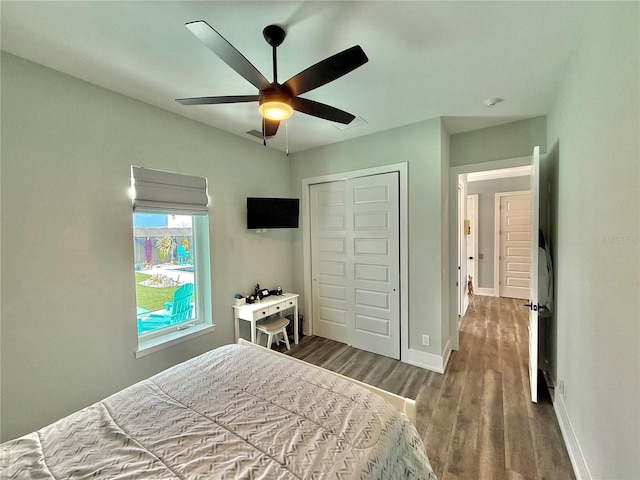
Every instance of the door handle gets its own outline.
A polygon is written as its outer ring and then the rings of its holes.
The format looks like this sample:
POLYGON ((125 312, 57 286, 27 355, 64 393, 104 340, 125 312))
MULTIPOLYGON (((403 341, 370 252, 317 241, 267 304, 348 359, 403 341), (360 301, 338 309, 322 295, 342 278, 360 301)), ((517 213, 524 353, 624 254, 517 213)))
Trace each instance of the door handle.
POLYGON ((468 258, 469 260, 473 260, 475 258, 473 256, 469 256, 468 258))
MULTIPOLYGON (((540 310, 539 309, 539 305, 533 305, 530 303, 526 304, 523 305, 531 310, 536 311, 540 310)), ((546 308, 545 306, 544 308, 546 308)))

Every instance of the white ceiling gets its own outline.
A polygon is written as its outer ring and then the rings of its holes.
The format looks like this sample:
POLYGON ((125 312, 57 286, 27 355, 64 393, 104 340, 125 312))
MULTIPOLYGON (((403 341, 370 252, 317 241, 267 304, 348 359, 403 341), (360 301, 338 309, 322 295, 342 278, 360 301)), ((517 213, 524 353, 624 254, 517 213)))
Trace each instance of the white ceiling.
MULTIPOLYGON (((270 80, 272 76, 271 49, 262 37, 262 29, 269 24, 279 24, 288 31, 286 40, 278 50, 278 78, 281 83, 312 64, 358 43, 365 50, 370 62, 346 76, 301 96, 343 109, 365 120, 361 125, 339 130, 330 122, 296 112, 288 122, 288 142, 291 153, 441 116, 451 134, 545 114, 552 104, 564 67, 579 44, 584 20, 590 2, 379 1, 357 2, 314 2, 100 1, 1 1, 1 48, 5 51, 178 114, 261 143, 244 132, 261 129, 257 103, 184 107, 173 99, 185 97, 258 94, 256 89, 213 54, 183 25, 192 20, 204 20, 217 30, 270 80), (488 96, 506 99, 490 109, 482 104, 488 96)), ((285 151, 285 129, 281 126, 277 136, 268 142, 271 147, 285 151)))

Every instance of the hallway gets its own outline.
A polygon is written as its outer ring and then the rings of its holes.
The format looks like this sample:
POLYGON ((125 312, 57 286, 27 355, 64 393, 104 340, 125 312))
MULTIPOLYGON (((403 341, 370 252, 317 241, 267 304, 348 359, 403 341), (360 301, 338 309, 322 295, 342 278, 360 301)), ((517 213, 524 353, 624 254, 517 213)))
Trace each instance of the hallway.
POLYGON ((528 370, 528 310, 522 307, 522 300, 476 296, 461 323, 460 338, 460 350, 452 355, 439 392, 425 385, 418 396, 421 418, 421 434, 426 440, 428 454, 440 480, 453 479, 571 479, 575 478, 548 393, 542 379, 539 383, 539 401, 536 405, 530 401, 528 370))

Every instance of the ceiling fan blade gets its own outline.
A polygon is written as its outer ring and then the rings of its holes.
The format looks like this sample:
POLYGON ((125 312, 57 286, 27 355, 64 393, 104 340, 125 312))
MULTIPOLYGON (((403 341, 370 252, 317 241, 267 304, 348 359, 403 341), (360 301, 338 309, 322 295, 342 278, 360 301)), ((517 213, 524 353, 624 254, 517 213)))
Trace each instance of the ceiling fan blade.
POLYGON ((244 56, 223 37, 205 21, 194 21, 184 25, 214 53, 218 56, 234 70, 257 88, 260 90, 270 87, 270 83, 244 56))
POLYGON ((334 80, 354 70, 367 62, 368 58, 360 46, 354 46, 323 60, 301 72, 287 80, 284 85, 289 88, 293 96, 297 96, 321 86, 334 80))
POLYGON ((200 97, 176 99, 176 101, 184 105, 198 105, 219 104, 232 103, 253 102, 259 100, 259 95, 247 95, 245 96, 222 96, 204 97, 200 97))
POLYGON ((344 124, 348 124, 356 117, 349 113, 331 106, 318 102, 298 97, 296 97, 291 99, 291 106, 297 111, 310 115, 331 121, 344 124))
POLYGON ((263 137, 266 138, 272 137, 276 135, 280 122, 281 121, 275 120, 270 120, 263 117, 263 137))

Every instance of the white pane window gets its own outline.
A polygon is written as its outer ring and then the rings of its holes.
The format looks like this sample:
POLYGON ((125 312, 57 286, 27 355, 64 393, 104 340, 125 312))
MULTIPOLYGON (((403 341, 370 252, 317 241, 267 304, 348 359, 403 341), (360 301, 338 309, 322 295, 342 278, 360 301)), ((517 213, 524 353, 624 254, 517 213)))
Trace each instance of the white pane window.
MULTIPOLYGON (((139 350, 167 342, 173 342, 178 337, 211 325, 211 314, 208 225, 207 206, 176 202, 175 191, 180 189, 181 175, 132 167, 132 190, 134 202, 133 229, 136 305, 136 322, 139 350), (148 177, 152 175, 160 180, 152 185, 153 197, 150 201, 146 191, 135 187, 146 181, 145 188, 150 189, 148 177), (166 187, 171 203, 162 203, 162 193, 166 187), (172 180, 179 187, 172 187, 172 180)), ((202 179, 204 198, 206 202, 206 179, 202 179)), ((189 181, 197 177, 186 177, 189 181)))
POLYGON ((195 246, 193 231, 193 217, 189 215, 178 215, 151 213, 133 213, 137 316, 138 335, 169 327, 184 328, 196 318, 197 306, 197 297, 195 293, 196 264, 194 260, 195 246))

